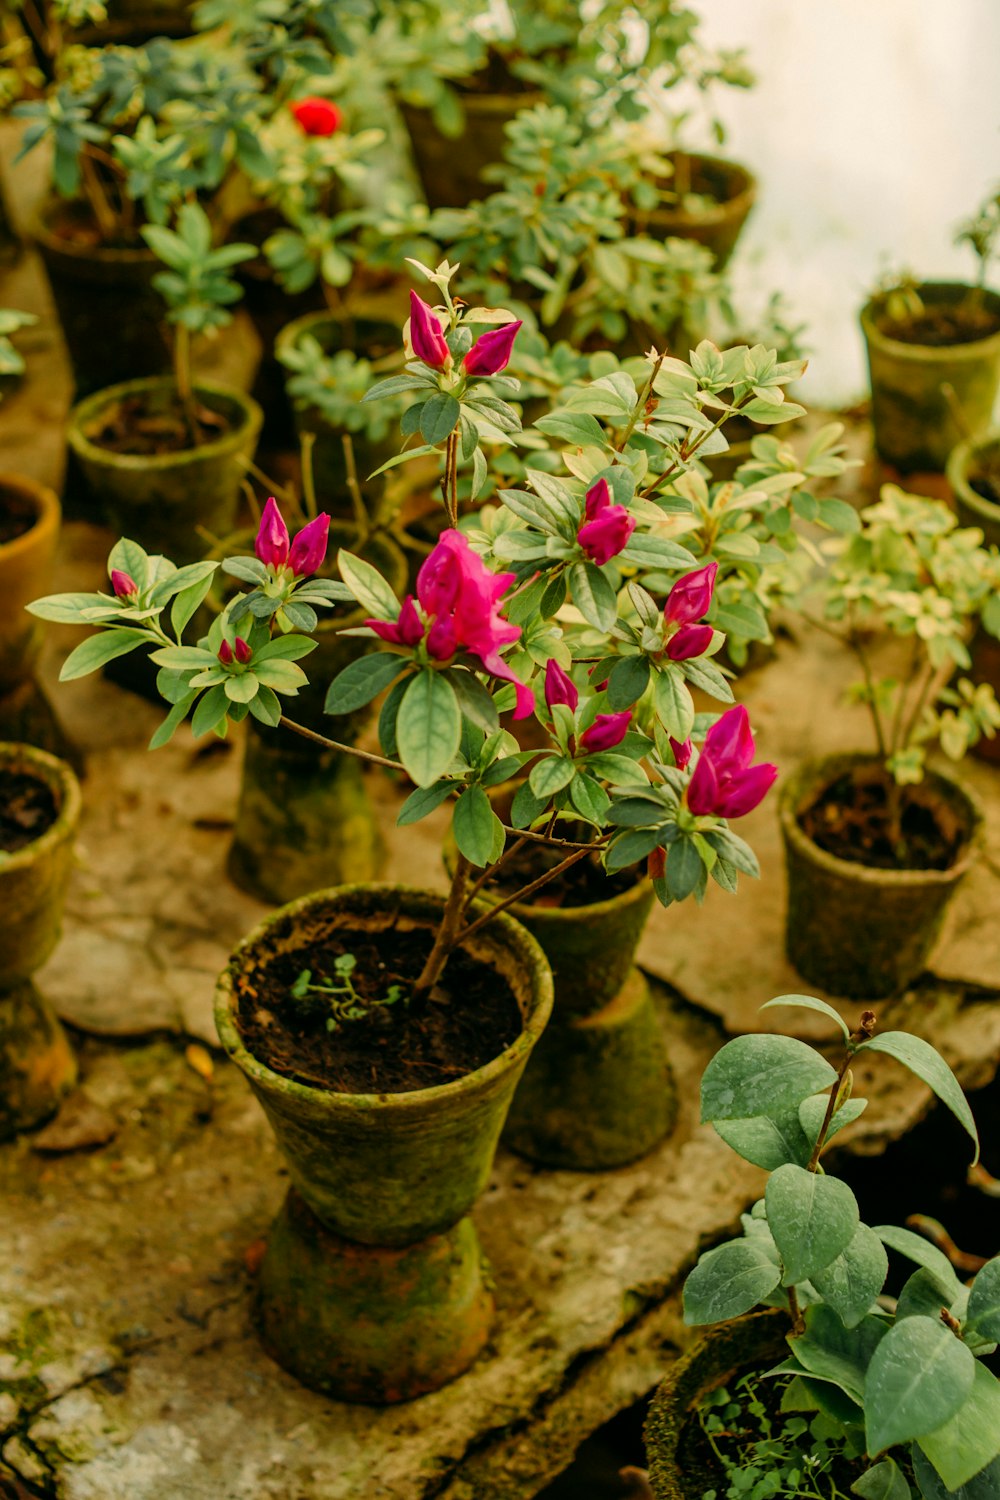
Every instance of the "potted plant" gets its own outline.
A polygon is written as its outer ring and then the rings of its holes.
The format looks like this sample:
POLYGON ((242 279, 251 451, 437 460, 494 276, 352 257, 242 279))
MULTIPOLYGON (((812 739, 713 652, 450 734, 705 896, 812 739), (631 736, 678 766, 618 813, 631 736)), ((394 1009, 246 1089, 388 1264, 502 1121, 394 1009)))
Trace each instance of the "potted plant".
POLYGON ((970 244, 978 260, 978 275, 974 285, 951 282, 917 282, 907 279, 877 291, 860 312, 870 369, 875 445, 880 458, 904 474, 917 470, 943 472, 951 449, 968 434, 979 435, 989 427, 1000 380, 1000 295, 986 287, 986 274, 995 252, 1000 210, 996 197, 988 199, 975 217, 958 229, 957 242, 970 244))
POLYGON ((655 1397, 645 1429, 650 1481, 656 1500, 696 1500, 710 1485, 716 1493, 821 1494, 850 1494, 894 1500, 944 1500, 951 1493, 988 1500, 1000 1482, 1000 1382, 985 1362, 1000 1335, 996 1306, 1000 1256, 986 1262, 969 1287, 962 1285, 946 1255, 909 1229, 862 1224, 851 1188, 822 1166, 823 1153, 837 1133, 859 1116, 867 1102, 852 1095, 853 1066, 883 1053, 912 1070, 947 1105, 979 1149, 975 1122, 956 1079, 936 1050, 919 1037, 900 1031, 878 1032, 874 1012, 865 1011, 853 1031, 830 1005, 809 996, 784 996, 767 1004, 820 1010, 837 1027, 844 1045, 838 1068, 805 1042, 776 1034, 742 1036, 727 1043, 709 1063, 701 1083, 702 1117, 741 1158, 767 1170, 766 1192, 743 1218, 743 1236, 704 1252, 684 1286, 684 1318, 690 1326, 716 1325, 672 1370, 655 1397), (883 1299, 890 1249, 916 1265, 894 1303, 883 1299))
POLYGON ((240 290, 227 273, 230 267, 253 253, 253 246, 233 243, 212 249, 210 224, 203 208, 191 201, 180 208, 176 231, 150 224, 143 234, 167 269, 154 278, 154 287, 166 301, 174 331, 174 375, 170 377, 147 377, 108 387, 79 403, 70 414, 68 439, 89 487, 110 523, 131 533, 151 551, 171 553, 186 563, 204 555, 212 539, 232 532, 245 465, 252 457, 261 423, 261 410, 251 398, 232 388, 193 379, 190 341, 198 334, 213 335, 232 319, 227 306, 239 298, 240 290))
MULTIPOLYGON (((999 444, 996 435, 988 433, 978 439, 968 438, 954 449, 948 459, 947 476, 960 526, 980 528, 987 546, 994 551, 1000 544, 1000 469, 998 465, 999 444)), ((990 684, 995 694, 1000 688, 1000 596, 993 592, 986 603, 969 646, 971 662, 970 679, 975 684, 990 684)), ((1000 761, 1000 737, 977 739, 970 752, 978 758, 992 762, 1000 761)))
POLYGON ((879 503, 862 511, 862 529, 849 539, 827 544, 836 555, 822 584, 823 618, 805 617, 837 635, 857 656, 864 678, 851 695, 870 711, 878 753, 827 756, 806 763, 783 784, 780 807, 789 883, 786 941, 789 958, 806 978, 838 995, 876 997, 898 993, 920 973, 939 931, 948 901, 972 862, 982 814, 968 789, 925 764, 928 746, 935 741, 955 761, 982 735, 992 736, 1000 725, 1000 709, 991 688, 952 677, 970 666, 966 637, 996 587, 998 557, 981 546, 981 531, 959 529, 954 514, 944 504, 885 485, 879 503), (871 633, 878 629, 900 640, 896 655, 879 671, 872 659, 871 633))
POLYGON ((70 767, 50 754, 22 744, 0 743, 0 1141, 40 1125, 55 1112, 62 1097, 76 1082, 76 1063, 59 1021, 31 979, 45 961, 57 942, 81 801, 79 785, 70 767))
POLYGON ((725 268, 757 197, 757 179, 749 169, 733 161, 711 155, 679 150, 667 154, 665 160, 670 172, 662 177, 648 177, 631 193, 631 232, 660 240, 677 238, 693 240, 709 249, 716 272, 725 268))

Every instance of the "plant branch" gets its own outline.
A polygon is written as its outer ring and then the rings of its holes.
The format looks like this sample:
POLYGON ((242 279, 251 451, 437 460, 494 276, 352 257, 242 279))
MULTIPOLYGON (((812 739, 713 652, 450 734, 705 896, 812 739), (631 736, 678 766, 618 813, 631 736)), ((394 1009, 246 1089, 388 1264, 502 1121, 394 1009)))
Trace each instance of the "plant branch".
POLYGON ((459 932, 455 940, 456 944, 464 941, 494 917, 515 904, 523 901, 590 853, 601 847, 600 840, 578 847, 552 869, 491 907, 459 932))
POLYGON ((343 432, 342 441, 345 463, 347 485, 350 495, 353 510, 360 537, 366 537, 370 528, 370 521, 358 480, 352 440, 349 433, 343 432))
POLYGON ((628 423, 619 441, 615 446, 615 451, 621 453, 624 449, 632 435, 641 415, 645 412, 646 406, 652 393, 654 382, 661 368, 666 355, 666 351, 660 353, 652 367, 648 378, 638 397, 628 423))
POLYGON ((522 835, 516 839, 514 843, 506 847, 499 858, 495 862, 484 869, 472 885, 467 894, 464 905, 466 910, 486 882, 495 877, 503 863, 525 847, 529 840, 522 835))
POLYGON ((882 721, 876 700, 874 681, 869 657, 853 624, 849 628, 847 643, 858 658, 862 670, 879 753, 883 760, 887 759, 889 754, 886 743, 882 721))
POLYGON ((876 1023, 876 1017, 874 1011, 866 1010, 862 1015, 857 1029, 849 1035, 846 1054, 830 1092, 828 1103, 812 1154, 806 1168, 810 1172, 816 1172, 821 1154, 833 1119, 842 1087, 858 1047, 874 1035, 876 1023))
POLYGON ((438 981, 451 953, 458 945, 463 935, 459 932, 465 901, 465 891, 471 867, 466 857, 459 852, 445 909, 432 948, 414 988, 414 997, 419 997, 429 992, 438 981))

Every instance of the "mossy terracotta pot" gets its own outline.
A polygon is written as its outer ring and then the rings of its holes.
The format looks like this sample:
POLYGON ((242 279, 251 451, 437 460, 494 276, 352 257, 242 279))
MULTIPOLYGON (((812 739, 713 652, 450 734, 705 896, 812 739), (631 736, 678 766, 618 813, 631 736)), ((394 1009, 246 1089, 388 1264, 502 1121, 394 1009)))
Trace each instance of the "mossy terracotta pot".
POLYGON ((0 743, 0 797, 6 775, 26 776, 41 782, 50 790, 56 810, 56 818, 40 837, 12 852, 0 851, 0 990, 8 989, 28 978, 45 962, 55 946, 60 932, 63 902, 71 866, 73 842, 80 815, 81 795, 78 781, 68 764, 51 755, 27 745, 0 743))
MULTIPOLYGON (((634 965, 634 956, 653 903, 652 884, 642 876, 624 892, 585 905, 557 907, 525 902, 508 907, 509 913, 537 939, 552 969, 554 993, 553 1019, 535 1050, 511 1106, 504 1138, 513 1151, 541 1164, 572 1170, 603 1170, 631 1163, 655 1147, 672 1129, 677 1113, 676 1093, 649 985, 634 965)), ((502 816, 510 798, 510 792, 491 798, 502 816)), ((445 863, 453 869, 456 848, 449 837, 445 852, 445 863)))
MULTIPOLYGON (((276 338, 274 351, 280 363, 283 352, 296 348, 305 337, 315 339, 325 354, 332 355, 346 349, 374 363, 400 352, 401 338, 399 325, 373 317, 337 315, 327 311, 315 312, 286 324, 276 338)), ((343 430, 331 425, 319 410, 297 403, 287 389, 293 373, 285 368, 286 393, 293 410, 296 433, 313 432, 315 439, 312 450, 313 480, 319 506, 337 518, 350 519, 353 513, 343 430)), ((382 439, 374 441, 361 432, 349 433, 358 483, 371 518, 378 517, 385 490, 385 476, 370 480, 368 476, 399 452, 399 438, 395 423, 382 439)))
MULTIPOLYGON (((956 423, 961 420, 967 432, 978 434, 989 429, 1000 379, 1000 327, 988 336, 965 343, 929 347, 889 337, 880 327, 886 308, 886 294, 872 298, 860 313, 870 372, 875 446, 880 458, 903 473, 918 471, 944 472, 950 452, 965 436, 956 423)), ((954 283, 925 283, 916 288, 927 309, 953 308, 974 292, 970 287, 954 283)), ((1000 320, 1000 294, 983 290, 983 306, 1000 320)))
POLYGON ((50 284, 70 360, 78 399, 124 380, 167 373, 172 365, 162 300, 151 284, 163 264, 144 243, 126 247, 106 247, 100 243, 86 204, 54 201, 43 207, 33 232, 50 284))
POLYGON ((77 1074, 76 1061, 58 1018, 31 981, 27 981, 6 990, 0 990, 0 1142, 12 1139, 19 1133, 37 1128, 56 1112, 63 1097, 75 1085, 77 1074))
POLYGON ((109 525, 119 533, 139 542, 149 553, 162 553, 180 565, 203 558, 215 538, 230 534, 235 524, 245 466, 253 456, 262 420, 261 410, 249 396, 232 388, 207 381, 197 383, 198 400, 230 422, 224 435, 186 450, 153 455, 117 453, 94 441, 112 407, 129 398, 140 397, 153 411, 172 407, 176 393, 172 378, 130 380, 102 390, 79 403, 70 414, 67 438, 92 494, 109 525))
MULTIPOLYGON (((950 453, 946 472, 960 524, 964 527, 978 527, 983 533, 986 546, 1000 546, 1000 504, 979 493, 973 486, 977 467, 988 462, 992 470, 1000 475, 1000 433, 994 431, 981 439, 961 443, 950 453)), ((975 683, 989 683, 1000 695, 1000 641, 979 625, 969 645, 971 667, 968 674, 975 683)), ((991 739, 983 737, 971 750, 975 758, 1000 765, 1000 733, 991 739)))
POLYGON ((521 926, 502 913, 472 938, 467 950, 509 984, 521 1011, 524 1026, 515 1041, 486 1065, 445 1085, 406 1093, 353 1095, 329 1092, 282 1077, 252 1055, 242 1041, 237 1020, 239 990, 279 954, 301 953, 305 964, 311 945, 341 930, 378 935, 437 926, 443 911, 443 898, 405 887, 361 885, 320 892, 291 903, 264 920, 235 951, 216 991, 216 1023, 223 1046, 248 1080, 268 1116, 288 1166, 293 1188, 272 1230, 260 1274, 257 1316, 265 1348, 302 1382, 342 1399, 382 1403, 410 1398, 450 1381, 474 1359, 487 1337, 492 1307, 474 1228, 467 1214, 484 1188, 513 1091, 552 1008, 551 976, 539 946, 521 926))
POLYGON ((876 781, 883 778, 881 762, 863 754, 839 754, 807 762, 783 782, 779 804, 788 875, 786 946, 789 959, 806 980, 837 996, 874 1000, 898 994, 923 971, 941 929, 947 905, 974 860, 983 813, 970 793, 951 777, 927 770, 923 783, 906 791, 932 811, 943 833, 959 843, 954 863, 946 870, 884 869, 844 860, 821 849, 803 830, 799 817, 842 777, 876 781))
POLYGON ((734 162, 708 155, 675 152, 671 158, 676 172, 662 184, 667 191, 681 194, 694 193, 712 201, 701 207, 690 209, 667 203, 646 213, 634 212, 630 232, 648 235, 654 239, 680 238, 693 240, 705 246, 712 253, 715 269, 721 270, 729 260, 756 199, 757 180, 748 169, 734 162))
POLYGON ((486 167, 502 161, 507 139, 504 128, 521 111, 542 102, 543 95, 533 92, 497 93, 462 90, 462 102, 465 118, 460 140, 445 136, 438 128, 429 109, 401 102, 400 106, 409 134, 416 168, 429 208, 463 207, 493 191, 495 186, 484 182, 482 172, 486 167))
POLYGON ((10 521, 26 528, 6 542, 0 539, 0 698, 32 675, 41 639, 41 624, 26 612, 26 605, 50 591, 51 572, 59 536, 60 510, 58 499, 51 490, 23 476, 0 473, 0 538, 10 521))
POLYGON ((716 1390, 750 1370, 765 1371, 787 1356, 788 1318, 782 1311, 769 1310, 755 1313, 713 1327, 673 1364, 657 1391, 646 1420, 644 1435, 650 1484, 656 1500, 700 1500, 705 1490, 715 1484, 721 1494, 720 1475, 694 1473, 683 1443, 685 1431, 698 1404, 716 1390))
MULTIPOLYGON (((384 854, 382 838, 357 757, 325 748, 283 727, 265 728, 250 720, 233 839, 228 859, 228 872, 237 885, 264 900, 280 903, 328 886, 375 879, 381 871, 384 854)), ((302 663, 310 684, 283 706, 288 717, 339 742, 352 745, 371 716, 370 707, 346 716, 330 717, 322 709, 331 680, 370 643, 339 633, 362 624, 367 612, 358 608, 345 615, 322 612, 315 636, 320 644, 302 663)), ((407 562, 396 542, 378 532, 360 540, 355 529, 335 522, 331 528, 327 555, 332 561, 341 546, 358 553, 378 569, 399 594, 406 584, 407 562)), ((220 556, 253 551, 253 534, 241 533, 213 550, 220 556)), ((225 598, 217 588, 207 602, 217 610, 225 598)), ((218 582, 224 587, 229 575, 219 575, 218 582)))

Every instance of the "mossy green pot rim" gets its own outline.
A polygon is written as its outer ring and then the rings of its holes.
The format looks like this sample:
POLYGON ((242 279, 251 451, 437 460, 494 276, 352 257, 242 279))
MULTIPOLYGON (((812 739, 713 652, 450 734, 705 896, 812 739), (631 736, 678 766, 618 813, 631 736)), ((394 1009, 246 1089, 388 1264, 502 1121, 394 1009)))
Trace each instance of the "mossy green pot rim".
POLYGON ((197 379, 193 392, 213 409, 234 421, 232 428, 223 435, 189 448, 161 454, 133 454, 116 452, 91 441, 84 430, 108 408, 129 397, 155 392, 168 394, 177 388, 171 376, 148 376, 108 386, 90 395, 73 407, 68 418, 67 439, 72 450, 82 462, 135 474, 169 472, 197 463, 234 456, 256 438, 263 421, 263 410, 250 395, 231 386, 216 381, 197 379))
MULTIPOLYGON (((693 167, 715 172, 719 177, 725 177, 729 191, 725 198, 716 200, 713 205, 691 212, 667 202, 659 204, 652 212, 664 221, 667 217, 683 227, 711 227, 723 224, 738 216, 748 214, 756 199, 757 189, 757 178, 749 168, 731 159, 698 152, 675 152, 674 156, 684 156, 693 167)), ((665 181, 672 184, 674 178, 665 181)))
POLYGON ((882 772, 883 763, 879 757, 861 752, 849 752, 808 759, 784 780, 779 796, 779 817, 784 840, 801 858, 832 875, 874 888, 926 888, 932 886, 951 886, 964 877, 974 860, 986 817, 979 799, 955 777, 940 769, 925 769, 924 780, 907 789, 928 805, 946 809, 964 834, 957 858, 945 869, 890 869, 842 859, 821 848, 804 832, 798 816, 840 777, 863 771, 874 777, 882 772))
MULTIPOLYGON (((344 927, 375 912, 397 911, 418 926, 431 927, 443 914, 444 897, 422 888, 392 883, 373 882, 345 885, 307 894, 271 913, 253 928, 235 949, 218 982, 215 995, 215 1023, 223 1048, 248 1079, 271 1093, 280 1092, 289 1102, 304 1105, 313 1119, 334 1123, 381 1111, 400 1119, 426 1116, 448 1106, 459 1097, 488 1090, 502 1077, 523 1065, 547 1023, 554 1002, 551 972, 541 947, 526 929, 506 913, 496 914, 465 949, 483 960, 502 953, 514 959, 526 976, 531 1003, 521 1005, 522 1027, 514 1042, 484 1065, 449 1083, 401 1093, 348 1094, 318 1089, 278 1074, 254 1056, 244 1044, 236 1022, 237 1000, 235 982, 259 947, 270 943, 277 928, 293 933, 297 919, 329 912, 345 916, 344 927)), ((286 951, 296 951, 293 942, 286 951)))
MULTIPOLYGON (((384 329, 392 337, 393 347, 403 353, 400 328, 391 321, 386 314, 360 307, 355 309, 348 308, 343 311, 324 309, 308 313, 285 324, 275 339, 275 354, 280 363, 282 354, 298 346, 305 336, 316 336, 319 330, 344 328, 354 325, 366 325, 372 328, 384 329)), ((316 339, 323 348, 323 341, 321 337, 316 339)))
MULTIPOLYGON (((878 325, 877 316, 885 307, 890 290, 873 295, 860 310, 860 322, 866 341, 872 346, 899 360, 931 364, 942 361, 979 361, 985 354, 1000 353, 1000 327, 983 337, 958 343, 929 345, 895 339, 884 333, 878 325)), ((965 283, 929 281, 917 284, 916 289, 921 298, 932 306, 951 306, 976 289, 965 283)), ((988 288, 982 288, 984 303, 1000 320, 1000 294, 988 288)))
POLYGON ((979 494, 971 485, 969 475, 978 458, 1000 455, 1000 429, 995 429, 980 436, 963 441, 952 450, 947 461, 946 475, 953 494, 960 523, 965 526, 977 525, 983 530, 986 544, 1000 543, 1000 505, 979 494))
POLYGON ((14 871, 26 869, 45 859, 50 852, 73 837, 80 818, 82 799, 80 784, 73 770, 65 761, 43 750, 22 743, 0 742, 0 776, 8 772, 22 772, 43 781, 52 793, 57 805, 57 817, 37 839, 8 854, 0 853, 0 878, 14 871))

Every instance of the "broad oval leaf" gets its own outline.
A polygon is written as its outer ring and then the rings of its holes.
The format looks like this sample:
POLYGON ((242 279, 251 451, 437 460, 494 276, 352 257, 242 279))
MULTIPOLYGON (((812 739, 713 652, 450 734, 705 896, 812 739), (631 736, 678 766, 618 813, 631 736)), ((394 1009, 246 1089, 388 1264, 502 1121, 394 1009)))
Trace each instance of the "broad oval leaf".
POLYGON ((439 391, 430 396, 423 406, 420 416, 420 432, 426 443, 433 445, 441 443, 452 433, 459 421, 461 410, 458 400, 449 393, 439 391))
POLYGON ((440 673, 433 670, 423 670, 414 675, 404 691, 396 722, 396 739, 399 755, 407 771, 419 787, 429 787, 447 771, 459 749, 462 725, 457 699, 451 686, 440 673))
POLYGON ((970 1136, 975 1146, 973 1165, 979 1160, 979 1139, 973 1115, 961 1087, 951 1069, 934 1047, 919 1037, 903 1032, 888 1032, 875 1036, 862 1044, 856 1051, 878 1051, 894 1057, 919 1077, 952 1112, 970 1136))
POLYGON ((810 1279, 836 1259, 852 1240, 859 1223, 859 1210, 853 1191, 839 1179, 812 1172, 794 1164, 786 1164, 773 1172, 767 1184, 765 1199, 769 1226, 782 1258, 784 1270, 782 1284, 788 1286, 810 1279))
POLYGON ((831 1065, 813 1048, 794 1038, 778 1035, 752 1034, 732 1039, 711 1059, 701 1080, 701 1119, 703 1123, 762 1115, 775 1116, 812 1095, 830 1087, 838 1076, 831 1065))
POLYGON ((743 1119, 713 1121, 714 1128, 723 1141, 746 1160, 769 1171, 790 1162, 805 1167, 811 1152, 810 1143, 800 1124, 797 1111, 793 1108, 779 1116, 760 1116, 743 1119))
MULTIPOLYGON (((953 1417, 939 1428, 920 1438, 918 1447, 913 1450, 914 1460, 921 1453, 941 1478, 941 1494, 947 1494, 947 1500, 995 1500, 1000 1493, 1000 1383, 981 1360, 976 1360, 972 1390, 953 1417), (993 1489, 984 1483, 992 1476, 993 1489)), ((924 1487, 925 1500, 937 1500, 938 1491, 924 1487)))
POLYGON ((896 1225, 874 1225, 874 1231, 885 1245, 931 1271, 943 1283, 953 1288, 953 1297, 957 1297, 962 1289, 951 1263, 943 1253, 919 1234, 896 1225))
POLYGON ((888 1271, 888 1257, 880 1239, 869 1226, 859 1223, 851 1240, 839 1255, 825 1267, 810 1277, 815 1288, 840 1317, 847 1329, 855 1328, 871 1310, 876 1298, 882 1290, 888 1271))
POLYGON ((395 621, 399 614, 400 604, 389 584, 370 563, 344 549, 338 551, 337 566, 342 578, 356 601, 378 619, 395 621))
POLYGON ((826 1002, 813 996, 794 994, 787 994, 773 999, 760 1006, 761 1011, 776 1008, 798 1008, 811 1010, 824 1015, 830 1019, 838 1026, 846 1042, 850 1036, 850 1030, 838 1012, 826 1002))
POLYGON ((466 788, 458 798, 453 813, 453 834, 459 850, 475 867, 483 868, 490 862, 495 841, 496 816, 482 787, 476 785, 466 788))
POLYGON ((611 583, 593 563, 576 562, 569 568, 567 580, 573 603, 589 624, 604 632, 611 631, 617 616, 617 597, 611 583))
POLYGON ((995 1500, 1000 1493, 1000 1457, 996 1458, 967 1481, 953 1490, 949 1489, 919 1445, 915 1445, 911 1451, 914 1470, 924 1500, 995 1500))
POLYGON ((327 691, 324 710, 328 715, 337 715, 351 712, 369 703, 395 679, 407 664, 404 658, 388 653, 376 653, 358 657, 347 665, 334 679, 327 691))
POLYGON ((454 783, 446 780, 427 788, 416 788, 405 800, 397 817, 397 826, 407 826, 420 820, 431 813, 446 800, 454 788, 454 783))
POLYGON ((816 1380, 833 1381, 856 1405, 863 1405, 866 1372, 877 1348, 887 1335, 889 1325, 885 1319, 867 1315, 855 1329, 848 1330, 832 1307, 820 1302, 807 1308, 805 1315, 806 1332, 789 1340, 794 1355, 816 1380))
POLYGON ((886 1458, 865 1472, 851 1487, 851 1493, 861 1497, 861 1500, 912 1500, 912 1493, 909 1483, 893 1459, 886 1458))
POLYGON ((147 631, 128 628, 114 628, 87 638, 76 647, 65 660, 59 675, 59 681, 70 681, 89 674, 107 663, 141 646, 153 644, 153 639, 147 631))
POLYGON ((687 1278, 683 1288, 684 1318, 689 1325, 713 1323, 742 1315, 757 1305, 775 1289, 780 1277, 780 1269, 761 1246, 751 1239, 731 1241, 704 1254, 687 1278))
POLYGON ((875 1456, 896 1443, 908 1442, 934 1432, 956 1414, 972 1390, 976 1361, 967 1347, 940 1321, 917 1316, 895 1323, 875 1350, 868 1368, 865 1384, 866 1435, 869 1454, 875 1456))
POLYGON ((1000 1255, 981 1268, 972 1284, 967 1311, 967 1330, 976 1332, 980 1337, 991 1341, 1000 1340, 1000 1255))
POLYGON ((567 758, 558 756, 547 756, 535 764, 529 775, 529 785, 534 797, 547 800, 558 791, 567 786, 576 774, 576 768, 573 761, 567 758))

